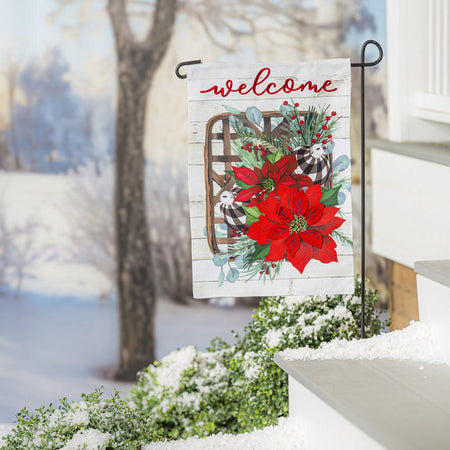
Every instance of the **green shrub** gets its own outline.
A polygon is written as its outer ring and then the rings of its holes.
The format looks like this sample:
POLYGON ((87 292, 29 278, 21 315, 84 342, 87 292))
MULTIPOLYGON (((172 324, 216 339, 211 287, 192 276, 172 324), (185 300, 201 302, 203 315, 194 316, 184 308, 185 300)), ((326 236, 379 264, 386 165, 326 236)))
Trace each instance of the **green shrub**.
MULTIPOLYGON (((139 407, 150 412, 156 427, 169 439, 184 438, 194 435, 203 436, 220 432, 240 433, 275 424, 280 416, 285 416, 288 412, 287 376, 273 361, 274 352, 290 348, 306 347, 316 348, 322 343, 336 338, 357 339, 360 334, 360 283, 357 281, 355 295, 309 296, 297 301, 280 297, 269 297, 262 300, 242 337, 237 336, 236 344, 231 346, 220 340, 214 340, 207 352, 201 352, 192 347, 187 347, 172 353, 142 372, 136 385, 131 392, 131 398, 139 407)), ((376 291, 370 290, 366 294, 366 337, 379 334, 383 326, 375 307, 377 296, 376 291)))
MULTIPOLYGON (((90 432, 92 439, 97 439, 101 448, 139 448, 141 443, 165 439, 185 438, 195 435, 202 437, 220 432, 240 433, 275 424, 279 417, 288 414, 288 398, 287 375, 273 363, 273 353, 289 348, 307 347, 316 348, 322 343, 337 338, 359 338, 360 285, 357 281, 355 295, 309 296, 294 300, 281 297, 269 297, 262 300, 240 338, 237 334, 235 346, 215 338, 206 352, 201 352, 191 345, 174 352, 143 370, 130 394, 130 400, 121 400, 117 392, 110 400, 102 401, 100 390, 88 395, 83 395, 83 402, 70 404, 64 398, 58 409, 43 407, 33 416, 25 409, 18 414, 18 424, 2 448, 11 449, 58 449, 70 442, 68 449, 77 448, 76 443, 82 442, 90 432)), ((366 337, 379 334, 383 326, 375 307, 378 294, 370 289, 366 296, 366 337)))
POLYGON ((120 394, 116 391, 110 399, 103 400, 100 388, 89 394, 82 394, 82 401, 78 403, 70 402, 65 398, 61 399, 59 406, 55 409, 52 405, 40 407, 33 416, 25 407, 17 415, 17 424, 12 433, 4 439, 2 449, 14 450, 21 449, 33 450, 42 449, 49 450, 58 449, 75 450, 88 443, 91 449, 96 443, 99 448, 141 449, 142 440, 153 441, 161 439, 162 435, 158 435, 148 417, 131 402, 120 398, 120 394))

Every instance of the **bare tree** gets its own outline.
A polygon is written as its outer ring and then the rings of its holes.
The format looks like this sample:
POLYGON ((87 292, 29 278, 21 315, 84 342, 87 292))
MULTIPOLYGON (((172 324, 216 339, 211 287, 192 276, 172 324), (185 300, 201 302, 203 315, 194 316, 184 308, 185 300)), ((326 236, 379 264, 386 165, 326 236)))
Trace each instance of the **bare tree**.
POLYGON ((20 71, 20 64, 14 60, 10 60, 6 69, 7 89, 8 118, 11 129, 12 138, 9 143, 9 146, 6 142, 3 135, 0 147, 0 167, 6 169, 13 168, 17 170, 22 169, 18 153, 18 149, 15 148, 13 111, 17 90, 17 82, 20 71))
MULTIPOLYGON (((334 8, 333 14, 316 8, 311 2, 304 0, 202 0, 108 0, 107 7, 115 38, 116 48, 118 90, 115 151, 115 218, 117 270, 116 274, 119 297, 121 330, 119 378, 134 379, 136 372, 154 360, 153 316, 155 303, 154 277, 156 273, 152 266, 148 223, 145 213, 144 178, 144 157, 143 144, 147 99, 154 75, 166 52, 173 34, 175 19, 181 14, 199 23, 212 43, 227 51, 233 51, 241 38, 252 38, 256 56, 261 42, 270 45, 275 55, 281 46, 292 48, 295 53, 311 59, 339 55, 340 50, 346 57, 349 52, 342 39, 351 26, 359 28, 373 26, 369 15, 363 14, 358 0, 337 0, 331 4, 325 2, 326 8, 334 8), (137 39, 130 20, 152 17, 150 28, 143 39, 137 39)), ((74 0, 59 0, 60 8, 75 3, 74 0)))
POLYGON ((124 0, 108 0, 108 10, 115 37, 117 60, 118 94, 115 140, 115 210, 117 265, 117 281, 119 298, 121 327, 120 334, 120 364, 117 376, 122 379, 133 379, 138 371, 155 359, 155 346, 153 332, 153 321, 155 302, 154 280, 149 275, 153 273, 145 205, 144 170, 145 165, 143 143, 148 91, 155 73, 168 47, 175 23, 176 0, 157 0, 153 17, 153 23, 144 41, 137 40, 130 27, 124 0))

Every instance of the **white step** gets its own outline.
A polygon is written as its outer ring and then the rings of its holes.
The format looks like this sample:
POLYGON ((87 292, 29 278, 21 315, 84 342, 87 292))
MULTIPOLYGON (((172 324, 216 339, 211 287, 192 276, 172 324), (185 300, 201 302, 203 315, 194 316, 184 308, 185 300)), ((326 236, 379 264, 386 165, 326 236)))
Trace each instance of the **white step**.
POLYGON ((429 364, 417 362, 379 359, 375 360, 320 360, 316 361, 286 360, 278 353, 275 357, 275 362, 289 374, 289 401, 290 415, 303 417, 304 422, 305 446, 306 450, 334 450, 338 449, 355 450, 403 449, 408 450, 441 450, 450 448, 450 367, 445 364, 429 364))
POLYGON ((437 345, 447 362, 450 362, 450 260, 437 260, 433 261, 420 261, 415 263, 414 268, 417 275, 418 300, 419 312, 419 320, 429 326, 434 337, 437 345))

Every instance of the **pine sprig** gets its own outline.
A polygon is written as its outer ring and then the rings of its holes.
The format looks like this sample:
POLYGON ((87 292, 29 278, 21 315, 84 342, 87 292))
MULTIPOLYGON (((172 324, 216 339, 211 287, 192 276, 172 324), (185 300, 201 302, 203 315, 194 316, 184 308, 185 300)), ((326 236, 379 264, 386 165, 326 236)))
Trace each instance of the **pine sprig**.
POLYGON ((353 246, 353 242, 350 238, 340 231, 336 230, 334 230, 331 234, 331 236, 337 240, 340 244, 348 247, 352 247, 353 246))

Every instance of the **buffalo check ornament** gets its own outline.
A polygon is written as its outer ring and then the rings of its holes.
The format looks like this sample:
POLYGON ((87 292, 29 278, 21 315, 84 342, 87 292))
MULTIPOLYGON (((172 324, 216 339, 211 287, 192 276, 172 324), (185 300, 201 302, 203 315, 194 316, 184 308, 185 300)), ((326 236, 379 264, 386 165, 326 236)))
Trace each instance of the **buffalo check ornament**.
POLYGON ((352 233, 349 121, 351 84, 349 59, 336 59, 325 61, 267 65, 206 63, 188 67, 189 111, 189 177, 194 297, 199 298, 218 296, 255 296, 354 293, 352 233))

